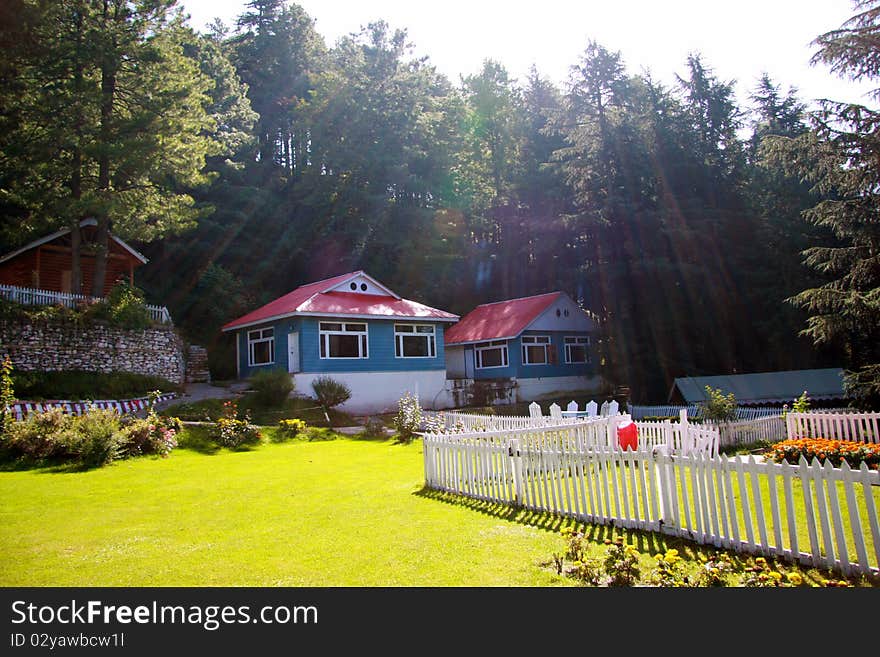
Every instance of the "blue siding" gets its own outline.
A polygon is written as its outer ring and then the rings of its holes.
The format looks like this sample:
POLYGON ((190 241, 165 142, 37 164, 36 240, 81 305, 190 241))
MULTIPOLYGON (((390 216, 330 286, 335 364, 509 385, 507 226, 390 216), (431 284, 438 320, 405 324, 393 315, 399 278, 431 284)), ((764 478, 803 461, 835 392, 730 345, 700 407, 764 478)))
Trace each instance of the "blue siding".
MULTIPOLYGON (((526 331, 522 335, 539 335, 550 336, 551 344, 555 347, 557 356, 557 363, 544 365, 526 365, 522 363, 522 342, 520 337, 508 341, 508 366, 501 368, 476 369, 476 361, 474 360, 474 379, 509 378, 507 377, 526 378, 553 377, 562 376, 593 376, 596 371, 596 364, 595 345, 592 336, 589 350, 593 362, 585 364, 565 364, 564 337, 581 336, 589 336, 588 332, 556 331, 526 331)), ((469 357, 475 359, 474 351, 470 351, 469 357)))
POLYGON ((271 369, 281 369, 287 372, 288 366, 287 341, 287 333, 293 330, 294 322, 291 318, 274 322, 248 327, 237 332, 239 351, 240 378, 245 379, 262 370, 271 369), (274 363, 269 365, 253 366, 248 366, 248 332, 269 327, 274 328, 274 363))
POLYGON ((481 369, 476 368, 476 347, 481 345, 469 345, 466 355, 472 359, 473 371, 475 380, 516 377, 520 359, 516 340, 507 340, 508 348, 508 367, 496 367, 481 369))
POLYGON ((443 324, 426 321, 403 321, 371 319, 337 319, 326 317, 298 317, 285 319, 272 323, 243 329, 238 332, 241 378, 247 378, 262 369, 269 368, 288 369, 287 334, 292 331, 299 331, 300 359, 300 371, 305 373, 328 372, 356 372, 445 370, 443 324), (321 359, 319 348, 319 324, 321 322, 355 322, 367 324, 369 357, 365 359, 321 359), (435 324, 436 354, 434 358, 396 358, 395 353, 394 324, 435 324), (275 330, 275 362, 270 366, 248 367, 247 332, 272 325, 275 330))

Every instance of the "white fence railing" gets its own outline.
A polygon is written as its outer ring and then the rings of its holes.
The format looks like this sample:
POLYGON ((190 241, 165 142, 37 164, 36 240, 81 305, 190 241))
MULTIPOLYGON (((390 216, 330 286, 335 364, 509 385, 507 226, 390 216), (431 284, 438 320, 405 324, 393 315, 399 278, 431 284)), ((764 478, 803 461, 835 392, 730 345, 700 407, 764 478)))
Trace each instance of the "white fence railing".
MULTIPOLYGON (((537 416, 504 416, 472 414, 452 411, 436 413, 431 431, 442 433, 477 433, 486 440, 496 435, 510 436, 523 434, 542 433, 551 428, 562 430, 569 427, 578 437, 585 432, 591 432, 589 440, 583 437, 573 438, 580 445, 591 445, 595 448, 614 448, 617 444, 617 427, 631 417, 625 414, 606 416, 569 417, 537 416), (524 429, 531 431, 519 432, 524 429)), ((688 422, 687 414, 682 412, 679 422, 636 422, 638 441, 638 450, 650 450, 663 446, 668 454, 674 453, 683 454, 701 450, 711 455, 717 455, 721 442, 718 427, 696 425, 688 422)))
MULTIPOLYGON (((636 421, 648 417, 674 417, 679 415, 680 411, 685 410, 690 418, 702 418, 703 408, 698 405, 660 405, 654 406, 628 405, 628 412, 636 421)), ((752 420, 781 414, 781 408, 765 407, 751 407, 739 406, 736 410, 736 421, 743 421, 752 420)))
POLYGON ((720 432, 720 447, 735 447, 746 446, 761 442, 778 442, 786 438, 785 423, 781 415, 776 415, 745 421, 714 424, 720 432))
MULTIPOLYGON (((0 296, 17 303, 24 305, 62 305, 69 308, 75 308, 80 304, 103 300, 100 298, 96 298, 85 295, 68 293, 6 285, 0 285, 0 296)), ((160 323, 169 324, 173 323, 170 314, 166 307, 147 304, 146 308, 150 314, 151 320, 160 323)))
POLYGON ((880 443, 880 413, 836 413, 811 411, 804 413, 788 413, 785 420, 788 439, 801 438, 822 438, 871 443, 880 443))
POLYGON ((655 531, 742 552, 771 556, 852 574, 880 575, 880 536, 875 487, 880 485, 880 474, 864 465, 856 471, 845 464, 840 468, 802 461, 797 465, 707 455, 671 456, 649 450, 595 449, 571 440, 560 440, 560 433, 573 432, 571 426, 487 434, 425 434, 423 454, 426 485, 433 489, 570 517, 587 522, 655 531))

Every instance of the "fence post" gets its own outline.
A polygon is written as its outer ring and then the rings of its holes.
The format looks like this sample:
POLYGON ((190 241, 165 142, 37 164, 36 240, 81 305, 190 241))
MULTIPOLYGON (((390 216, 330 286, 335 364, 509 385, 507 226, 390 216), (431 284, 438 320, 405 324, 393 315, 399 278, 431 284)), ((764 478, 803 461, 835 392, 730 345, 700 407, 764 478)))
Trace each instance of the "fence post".
POLYGON ((508 452, 513 476, 514 496, 516 506, 522 506, 522 491, 523 487, 522 474, 522 459, 520 451, 520 441, 517 439, 511 439, 508 444, 508 452))
POLYGON ((679 411, 680 424, 681 446, 682 455, 688 455, 692 452, 695 445, 689 430, 688 413, 686 408, 679 411))
POLYGON ((659 492, 658 498, 659 510, 660 530, 662 531, 664 527, 670 527, 674 524, 670 512, 671 506, 670 493, 668 465, 672 460, 672 456, 663 454, 659 452, 655 452, 651 455, 654 462, 654 468, 656 481, 659 492))
POLYGON ((668 420, 664 420, 663 425, 664 436, 668 454, 674 454, 674 441, 672 425, 671 421, 667 419, 668 420))

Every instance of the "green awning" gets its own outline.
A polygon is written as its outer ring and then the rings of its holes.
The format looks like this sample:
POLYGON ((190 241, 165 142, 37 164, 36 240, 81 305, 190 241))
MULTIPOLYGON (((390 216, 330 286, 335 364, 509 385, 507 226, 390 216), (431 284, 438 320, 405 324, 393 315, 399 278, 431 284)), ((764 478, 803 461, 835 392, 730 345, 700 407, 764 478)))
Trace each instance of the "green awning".
POLYGON ((684 377, 676 378, 674 384, 689 405, 707 400, 706 386, 720 390, 725 394, 733 393, 738 403, 747 404, 772 403, 790 403, 806 391, 809 399, 841 399, 846 397, 843 387, 843 370, 839 368, 801 370, 714 376, 684 377))

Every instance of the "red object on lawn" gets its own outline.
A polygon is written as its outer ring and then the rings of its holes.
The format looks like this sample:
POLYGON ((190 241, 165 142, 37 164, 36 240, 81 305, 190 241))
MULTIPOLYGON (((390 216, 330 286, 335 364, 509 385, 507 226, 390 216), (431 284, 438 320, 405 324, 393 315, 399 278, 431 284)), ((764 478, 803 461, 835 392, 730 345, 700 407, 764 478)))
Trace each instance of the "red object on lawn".
POLYGON ((619 425, 617 431, 619 447, 624 450, 629 449, 636 452, 638 445, 638 432, 636 424, 631 420, 626 420, 619 425))

